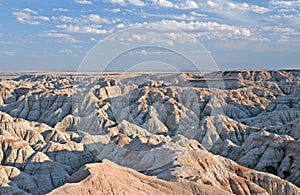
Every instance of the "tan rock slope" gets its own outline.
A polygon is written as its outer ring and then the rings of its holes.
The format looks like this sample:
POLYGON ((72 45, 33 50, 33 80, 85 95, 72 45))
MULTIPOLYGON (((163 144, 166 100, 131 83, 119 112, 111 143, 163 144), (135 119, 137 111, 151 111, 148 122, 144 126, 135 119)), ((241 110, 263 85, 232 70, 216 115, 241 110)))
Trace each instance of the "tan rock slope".
POLYGON ((185 185, 177 182, 170 182, 158 179, 154 177, 144 175, 134 170, 116 165, 110 161, 105 160, 103 163, 91 164, 87 164, 75 173, 68 179, 66 184, 49 193, 49 195, 72 194, 80 194, 84 195, 89 194, 101 194, 105 195, 116 194, 138 195, 143 194, 180 194, 184 195, 193 194, 217 194, 224 195, 229 193, 223 190, 215 188, 210 186, 191 183, 185 185))
POLYGON ((66 193, 87 194, 120 194, 223 194, 227 193, 242 194, 299 194, 300 180, 300 139, 300 71, 294 70, 280 71, 226 71, 210 73, 186 73, 176 74, 170 73, 150 74, 108 74, 84 73, 80 74, 56 73, 30 75, 24 74, 13 79, 0 79, 0 194, 45 194, 51 191, 52 194, 66 193))

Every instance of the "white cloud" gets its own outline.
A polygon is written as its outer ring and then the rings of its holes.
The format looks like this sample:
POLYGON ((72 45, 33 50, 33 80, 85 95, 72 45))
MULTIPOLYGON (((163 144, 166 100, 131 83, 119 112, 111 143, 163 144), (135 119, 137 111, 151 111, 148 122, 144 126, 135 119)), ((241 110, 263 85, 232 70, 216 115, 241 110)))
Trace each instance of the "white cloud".
POLYGON ((173 3, 172 1, 164 0, 152 0, 154 6, 169 8, 181 9, 183 10, 190 9, 194 9, 199 8, 198 4, 193 0, 186 0, 185 2, 179 3, 173 3))
POLYGON ((272 5, 282 7, 296 7, 300 6, 300 2, 299 0, 297 1, 285 1, 271 0, 270 3, 272 5))
POLYGON ((63 16, 65 15, 61 16, 59 18, 57 18, 63 22, 70 23, 76 23, 81 21, 79 19, 67 16, 63 16))
POLYGON ((92 1, 84 0, 75 0, 76 3, 83 4, 93 4, 93 2, 92 1))
POLYGON ((96 23, 101 23, 102 21, 101 17, 99 15, 93 14, 91 14, 85 17, 86 18, 90 21, 96 23))
POLYGON ((71 10, 64 8, 53 8, 52 11, 56 11, 65 12, 69 12, 71 10))
POLYGON ((293 27, 295 26, 299 26, 300 22, 300 14, 297 12, 292 12, 291 10, 289 11, 281 12, 281 10, 278 10, 279 13, 275 13, 274 15, 270 15, 266 18, 264 18, 266 22, 270 23, 269 24, 273 23, 282 24, 284 26, 289 26, 293 27))
POLYGON ((170 51, 151 51, 144 49, 140 50, 133 50, 129 52, 130 54, 135 55, 153 55, 168 54, 174 54, 174 52, 170 51))
POLYGON ((24 12, 29 12, 27 13, 37 14, 37 12, 29 8, 25 8, 21 10, 24 12))
MULTIPOLYGON (((154 33, 148 32, 137 34, 133 34, 125 39, 124 40, 128 41, 144 41, 153 40, 153 44, 157 42, 170 46, 175 44, 175 42, 180 42, 185 43, 192 42, 196 40, 196 38, 202 40, 257 40, 261 37, 255 33, 252 33, 252 29, 247 28, 233 25, 223 24, 217 22, 213 22, 209 21, 208 22, 192 21, 185 21, 167 20, 163 20, 149 23, 150 26, 163 27, 168 27, 169 30, 164 31, 164 30, 160 33, 154 33), (184 39, 185 37, 182 36, 182 32, 186 33, 190 35, 194 38, 184 39)), ((135 23, 128 26, 137 27, 144 25, 140 23, 135 23)), ((119 40, 122 42, 123 40, 119 40)))
POLYGON ((39 35, 42 37, 53 38, 59 41, 60 42, 69 42, 76 43, 81 42, 77 40, 69 34, 61 33, 53 33, 49 32, 51 33, 43 34, 39 35))
POLYGON ((63 15, 57 18, 58 17, 55 17, 52 19, 59 20, 66 23, 81 24, 86 24, 93 23, 97 24, 104 23, 108 24, 111 23, 108 19, 102 17, 96 14, 90 14, 88 15, 84 15, 80 17, 82 18, 76 18, 68 16, 65 16, 63 15))
POLYGON ((191 0, 187 0, 185 3, 181 3, 175 4, 175 5, 174 7, 178 9, 195 9, 199 8, 197 3, 195 1, 191 0))
POLYGON ((157 6, 162 7, 170 8, 174 6, 174 5, 171 1, 165 0, 153 0, 153 4, 157 6))
POLYGON ((148 51, 144 50, 139 50, 141 51, 136 50, 128 52, 131 54, 137 55, 135 54, 142 55, 147 55, 148 53, 148 51))
POLYGON ((65 25, 57 25, 56 27, 60 29, 64 29, 66 32, 71 33, 89 34, 105 34, 110 33, 112 32, 104 29, 101 29, 102 26, 100 25, 89 25, 83 26, 65 25))
POLYGON ((126 26, 122 23, 121 23, 117 25, 116 28, 124 28, 126 26))
POLYGON ((141 0, 128 0, 129 4, 131 4, 135 6, 146 6, 146 4, 141 0))
POLYGON ((127 4, 125 0, 104 0, 104 2, 110 2, 108 3, 118 4, 123 6, 127 5, 127 4))
POLYGON ((265 13, 271 11, 270 9, 256 5, 251 5, 247 3, 237 3, 229 2, 225 5, 230 9, 235 10, 248 11, 258 13, 265 13))
POLYGON ((91 14, 87 15, 80 16, 82 17, 80 18, 75 18, 67 16, 61 16, 55 19, 63 23, 55 25, 57 26, 55 27, 64 31, 64 32, 71 33, 95 34, 106 34, 111 32, 111 31, 103 29, 101 24, 110 24, 111 22, 107 19, 100 16, 96 14, 91 14))
POLYGON ((194 1, 190 0, 187 0, 186 2, 186 6, 191 9, 194 9, 199 8, 198 4, 194 1))
POLYGON ((200 32, 211 32, 216 33, 219 35, 217 36, 222 36, 223 38, 230 37, 233 35, 237 35, 243 37, 250 37, 251 33, 250 29, 246 28, 241 28, 236 26, 224 24, 220 24, 216 22, 198 22, 200 21, 195 22, 191 21, 192 22, 187 22, 183 21, 179 22, 175 20, 163 20, 159 22, 157 22, 158 25, 167 26, 171 28, 177 29, 185 31, 200 32))
POLYGON ((119 8, 117 8, 110 10, 114 13, 117 13, 121 11, 119 8))
POLYGON ((16 56, 16 53, 9 51, 0 51, 0 55, 12 56, 16 56))
POLYGON ((92 37, 91 36, 90 41, 94 42, 98 42, 98 40, 96 38, 92 37))
POLYGON ((242 31, 242 35, 246 36, 247 37, 251 36, 251 31, 249 29, 243 28, 242 31))
POLYGON ((207 15, 206 14, 198 13, 194 11, 193 11, 189 13, 191 14, 191 15, 199 17, 207 17, 207 15))
POLYGON ((219 7, 219 4, 213 1, 209 0, 208 2, 207 0, 207 4, 212 7, 219 7))
POLYGON ((257 18, 261 16, 252 13, 264 13, 270 11, 274 11, 267 7, 263 7, 256 5, 252 5, 248 3, 233 3, 233 1, 217 0, 210 0, 205 3, 201 3, 200 5, 203 10, 207 13, 213 18, 217 20, 221 19, 224 20, 228 20, 232 22, 237 22, 241 24, 239 25, 244 25, 253 26, 258 24, 256 23, 260 23, 262 18, 257 18))
POLYGON ((73 51, 69 49, 65 49, 63 50, 58 50, 59 53, 72 54, 73 54, 73 51))
POLYGON ((220 14, 225 12, 223 11, 230 11, 235 10, 249 12, 261 13, 265 13, 271 11, 269 8, 256 5, 254 5, 247 3, 236 3, 229 1, 223 1, 221 0, 217 1, 213 1, 209 0, 208 2, 207 0, 207 5, 212 8, 217 9, 213 11, 215 11, 219 10, 219 11, 223 10, 220 13, 220 14))
POLYGON ((263 26, 262 29, 266 31, 271 31, 276 32, 281 34, 284 33, 291 34, 295 32, 296 32, 295 29, 288 27, 271 26, 270 26, 263 26))
POLYGON ((183 20, 195 20, 195 17, 191 16, 187 16, 186 14, 183 14, 179 15, 174 15, 168 16, 172 19, 183 20))
POLYGON ((261 35, 266 39, 273 42, 274 43, 283 42, 283 40, 285 41, 289 41, 289 44, 293 44, 292 40, 296 40, 294 38, 299 36, 300 34, 298 30, 293 26, 293 27, 286 26, 284 27, 279 23, 275 25, 271 24, 263 26, 257 27, 255 30, 256 34, 260 34, 261 35))
POLYGON ((117 18, 114 19, 110 22, 113 24, 117 23, 121 21, 121 19, 117 18))
POLYGON ((16 17, 18 22, 27 24, 36 25, 40 24, 41 21, 49 21, 50 19, 46 16, 38 16, 36 11, 34 11, 28 8, 26 8, 21 11, 13 12, 12 14, 16 17))
POLYGON ((108 20, 108 19, 100 17, 99 15, 95 14, 89 14, 91 15, 83 16, 83 20, 82 21, 86 20, 91 22, 99 24, 102 23, 107 23, 107 24, 111 22, 108 20))
POLYGON ((271 41, 279 42, 288 41, 293 39, 293 37, 298 36, 300 35, 300 33, 296 30, 295 29, 290 27, 272 26, 264 26, 258 30, 261 34, 268 35, 269 39, 273 40, 271 41))
MULTIPOLYGON (((143 13, 143 16, 147 18, 148 16, 151 17, 159 18, 168 19, 186 20, 196 20, 198 19, 192 14, 188 14, 188 15, 184 13, 180 15, 162 14, 157 14, 143 13)), ((200 15, 203 16, 205 15, 200 15)), ((198 14, 197 18, 198 16, 199 16, 198 14)))

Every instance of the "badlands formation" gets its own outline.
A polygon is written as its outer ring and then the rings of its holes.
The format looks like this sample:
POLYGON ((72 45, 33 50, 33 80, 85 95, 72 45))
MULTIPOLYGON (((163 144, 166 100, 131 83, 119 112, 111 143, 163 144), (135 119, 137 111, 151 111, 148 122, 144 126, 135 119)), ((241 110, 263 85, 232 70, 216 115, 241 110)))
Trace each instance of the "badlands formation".
POLYGON ((210 73, 157 73, 153 74, 89 73, 26 73, 18 75, 2 74, 0 84, 0 194, 164 194, 296 194, 300 193, 300 71, 287 70, 285 71, 226 71, 210 73))

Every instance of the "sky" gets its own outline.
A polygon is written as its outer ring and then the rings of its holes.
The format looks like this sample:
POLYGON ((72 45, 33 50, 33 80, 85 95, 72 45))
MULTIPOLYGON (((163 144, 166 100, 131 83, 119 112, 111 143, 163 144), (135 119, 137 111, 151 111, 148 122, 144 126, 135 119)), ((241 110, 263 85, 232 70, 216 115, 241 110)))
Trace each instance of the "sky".
POLYGON ((47 1, 29 0, 0 0, 0 71, 21 71, 28 70, 67 71, 102 70, 105 65, 109 64, 113 70, 126 70, 133 66, 141 64, 149 67, 152 61, 156 64, 174 66, 181 66, 177 69, 190 69, 186 61, 192 61, 197 64, 201 64, 202 71, 206 67, 215 65, 214 69, 228 70, 255 69, 271 70, 300 68, 300 0, 284 1, 275 0, 265 1, 236 1, 214 0, 205 1, 199 0, 82 0, 51 0, 47 1), (94 64, 92 69, 88 69, 87 63, 94 64))

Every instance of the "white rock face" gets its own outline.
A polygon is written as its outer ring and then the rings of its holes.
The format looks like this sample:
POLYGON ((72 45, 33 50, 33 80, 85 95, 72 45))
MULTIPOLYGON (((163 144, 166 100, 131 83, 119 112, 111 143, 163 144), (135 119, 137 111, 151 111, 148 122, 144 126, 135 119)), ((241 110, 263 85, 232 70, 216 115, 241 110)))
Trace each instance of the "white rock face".
POLYGON ((24 75, 14 79, 0 81, 0 194, 43 194, 53 191, 49 194, 74 193, 78 194, 103 193, 148 194, 152 192, 159 194, 197 194, 300 194, 300 149, 300 71, 227 71, 211 73, 153 74, 112 75, 86 74, 71 75, 66 73, 24 75))
POLYGON ((6 185, 8 189, 12 188, 11 192, 5 188, 0 188, 0 192, 3 192, 3 194, 16 192, 21 193, 43 194, 63 184, 69 176, 71 174, 87 162, 91 162, 93 160, 93 156, 89 151, 85 150, 83 145, 72 141, 72 137, 70 134, 56 131, 47 125, 34 122, 30 122, 23 119, 15 119, 5 113, 0 112, 0 127, 1 131, 0 138, 0 151, 1 171, 5 171, 7 173, 0 176, 0 180, 6 185), (12 171, 16 173, 13 176, 8 173, 12 171))

